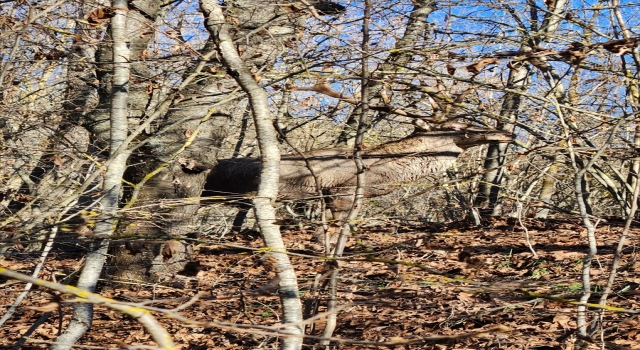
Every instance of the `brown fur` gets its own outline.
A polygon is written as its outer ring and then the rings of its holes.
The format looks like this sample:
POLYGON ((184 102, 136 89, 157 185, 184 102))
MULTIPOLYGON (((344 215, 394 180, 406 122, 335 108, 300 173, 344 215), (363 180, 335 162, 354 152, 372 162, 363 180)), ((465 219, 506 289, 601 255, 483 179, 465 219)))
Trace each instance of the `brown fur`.
MULTIPOLYGON (((507 133, 485 128, 480 128, 458 123, 446 123, 428 130, 417 127, 414 133, 402 139, 386 143, 363 151, 363 161, 366 167, 366 197, 375 197, 391 192, 394 188, 390 183, 408 183, 424 178, 429 175, 441 173, 451 166, 465 149, 473 146, 493 142, 510 142, 513 138, 507 133)), ((312 150, 302 156, 295 154, 282 155, 280 166, 280 180, 279 195, 284 199, 301 199, 317 196, 316 184, 303 159, 308 159, 318 179, 318 184, 335 219, 343 219, 352 206, 354 189, 356 182, 356 167, 353 157, 353 150, 346 148, 312 150)), ((254 158, 221 159, 208 176, 203 196, 243 194, 257 191, 260 178, 261 164, 260 159, 254 158)))

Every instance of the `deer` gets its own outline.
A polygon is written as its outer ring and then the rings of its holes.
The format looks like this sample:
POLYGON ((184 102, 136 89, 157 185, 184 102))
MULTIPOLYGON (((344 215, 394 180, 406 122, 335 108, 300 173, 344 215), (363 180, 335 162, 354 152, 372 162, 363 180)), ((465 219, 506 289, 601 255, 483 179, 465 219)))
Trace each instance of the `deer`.
MULTIPOLYGON (((362 160, 365 166, 366 187, 364 193, 365 198, 377 197, 392 192, 395 187, 388 184, 408 183, 441 173, 447 170, 467 148, 494 142, 507 144, 513 140, 513 134, 489 128, 452 121, 432 123, 417 118, 414 122, 414 131, 405 138, 362 149, 362 160)), ((283 200, 302 200, 322 194, 334 220, 338 222, 345 219, 351 209, 355 199, 356 174, 357 170, 352 148, 330 148, 313 150, 299 154, 285 154, 281 156, 279 186, 279 198, 283 200)), ((257 191, 260 179, 261 163, 260 158, 219 159, 206 179, 203 196, 223 196, 227 198, 238 195, 246 195, 257 191)), ((235 221, 234 228, 239 224, 235 221)))

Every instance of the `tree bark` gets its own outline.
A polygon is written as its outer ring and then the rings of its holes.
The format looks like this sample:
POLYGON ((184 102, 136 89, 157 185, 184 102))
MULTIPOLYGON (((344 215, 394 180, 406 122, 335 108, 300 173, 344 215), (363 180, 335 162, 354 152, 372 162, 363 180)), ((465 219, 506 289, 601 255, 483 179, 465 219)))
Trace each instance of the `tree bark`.
MULTIPOLYGON (((385 61, 377 70, 383 72, 389 76, 378 77, 389 82, 395 78, 391 72, 395 72, 406 67, 413 57, 413 52, 408 48, 414 48, 425 36, 425 31, 428 25, 427 18, 435 9, 435 0, 416 0, 409 17, 404 35, 395 43, 394 48, 385 61)), ((353 146, 358 127, 358 121, 362 113, 361 107, 357 106, 349 115, 345 122, 343 129, 336 142, 336 146, 353 146)), ((379 105, 385 102, 380 94, 385 84, 378 83, 375 88, 371 88, 371 105, 379 105)))
MULTIPOLYGON (((285 324, 284 330, 289 333, 301 336, 303 332, 302 322, 302 307, 299 296, 299 291, 295 271, 289 259, 279 228, 275 223, 276 219, 276 211, 273 205, 276 200, 278 192, 280 157, 277 133, 273 124, 275 119, 270 113, 266 92, 258 84, 236 50, 227 25, 222 9, 217 0, 201 0, 201 4, 206 20, 205 24, 219 50, 225 65, 248 96, 254 120, 258 142, 262 160, 262 170, 260 176, 260 182, 257 195, 253 201, 255 207, 256 219, 266 245, 276 262, 280 297, 283 308, 283 320, 285 324)), ((301 337, 285 337, 282 343, 281 349, 293 350, 300 349, 303 343, 301 337)))
MULTIPOLYGON (((498 201, 500 186, 503 180, 504 170, 503 166, 506 158, 506 152, 508 148, 508 144, 489 144, 484 164, 485 172, 478 188, 478 195, 475 200, 475 205, 488 208, 493 215, 499 215, 500 207, 498 201)), ((517 119, 517 115, 522 103, 522 97, 516 93, 507 93, 503 102, 500 115, 504 120, 508 120, 508 123, 499 123, 497 129, 513 133, 514 123, 517 119)), ((515 67, 510 71, 508 79, 507 87, 514 90, 525 91, 530 83, 530 66, 526 64, 519 67, 515 67)))
POLYGON ((550 207, 552 203, 551 199, 555 192, 556 177, 559 169, 560 164, 557 160, 557 156, 553 156, 551 160, 552 163, 548 171, 544 176, 539 195, 539 199, 541 203, 543 203, 544 207, 536 212, 536 218, 541 219, 546 219, 550 211, 550 207))
MULTIPOLYGON (((485 172, 479 186, 478 195, 474 202, 476 206, 486 207, 488 212, 492 215, 500 215, 501 207, 498 200, 500 189, 504 174, 504 166, 508 144, 489 144, 486 159, 484 165, 485 172)), ((530 48, 538 45, 555 32, 563 18, 562 13, 566 4, 566 0, 557 0, 547 10, 540 26, 538 27, 537 17, 538 5, 530 3, 531 19, 530 23, 531 33, 522 39, 524 48, 530 48)), ((517 93, 506 93, 500 112, 501 120, 497 128, 505 131, 512 132, 524 99, 517 93)), ((510 71, 507 83, 507 88, 523 92, 529 89, 530 84, 531 67, 529 63, 515 63, 510 71)), ((544 73, 544 75, 551 85, 556 94, 564 93, 564 89, 559 88, 561 83, 553 79, 549 80, 553 75, 544 73)), ((522 20, 517 13, 511 12, 522 24, 522 20)))
MULTIPOLYGON (((129 66, 129 50, 127 46, 127 0, 115 0, 113 4, 117 9, 111 23, 111 31, 113 39, 113 81, 109 125, 110 135, 109 139, 110 143, 109 149, 112 160, 104 176, 102 189, 104 196, 100 202, 102 211, 94 231, 95 237, 100 239, 92 244, 92 251, 88 254, 77 284, 78 288, 91 292, 95 291, 96 286, 106 259, 109 244, 107 239, 114 231, 117 224, 117 213, 121 191, 121 184, 129 153, 125 152, 117 152, 128 136, 128 91, 130 71, 129 66)), ((93 316, 93 303, 79 303, 74 305, 74 311, 72 320, 67 328, 56 340, 52 346, 54 350, 70 349, 81 336, 91 327, 93 316)))
MULTIPOLYGON (((126 179, 136 185, 129 189, 127 208, 132 208, 139 203, 145 204, 146 218, 130 217, 123 234, 128 237, 152 237, 169 240, 172 248, 177 248, 175 239, 198 235, 199 228, 197 212, 200 206, 198 200, 183 200, 187 198, 199 198, 209 171, 217 161, 218 150, 227 132, 240 98, 244 98, 233 76, 235 72, 227 71, 219 59, 215 38, 211 37, 203 49, 200 61, 186 73, 182 83, 173 95, 174 99, 167 107, 166 115, 159 121, 160 125, 154 135, 145 140, 146 144, 132 155, 132 163, 136 164, 126 175, 126 179)), ((223 10, 234 14, 229 27, 229 34, 237 48, 242 53, 241 57, 252 73, 265 69, 270 69, 280 54, 279 48, 283 41, 290 40, 302 28, 306 15, 284 12, 277 1, 236 0, 227 2, 223 10), (255 32, 258 28, 273 34, 261 35, 255 32)), ((190 259, 190 247, 186 244, 170 257, 162 256, 163 246, 156 244, 148 244, 140 241, 114 246, 110 275, 116 280, 157 282, 181 271, 190 259)))

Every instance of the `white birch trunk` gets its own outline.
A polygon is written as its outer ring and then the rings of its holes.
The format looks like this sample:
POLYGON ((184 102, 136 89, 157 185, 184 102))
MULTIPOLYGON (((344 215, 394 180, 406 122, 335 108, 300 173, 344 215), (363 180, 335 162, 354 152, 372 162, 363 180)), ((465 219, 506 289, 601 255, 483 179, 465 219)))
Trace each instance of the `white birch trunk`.
MULTIPOLYGON (((104 176, 103 188, 104 196, 100 203, 102 212, 94 231, 96 238, 108 238, 114 230, 117 223, 116 218, 121 187, 122 177, 126 168, 128 152, 115 153, 126 138, 128 133, 127 108, 129 76, 129 51, 126 41, 126 16, 127 0, 115 0, 112 5, 118 9, 111 23, 111 31, 114 42, 113 51, 114 62, 113 71, 112 103, 110 119, 110 156, 112 160, 104 176)), ((93 305, 89 303, 79 303, 74 306, 73 318, 66 330, 56 340, 50 349, 57 350, 70 349, 77 340, 91 327, 93 315, 93 305)), ((86 261, 78 280, 77 287, 92 292, 94 291, 107 257, 108 240, 104 239, 94 243, 94 250, 87 255, 86 261)))

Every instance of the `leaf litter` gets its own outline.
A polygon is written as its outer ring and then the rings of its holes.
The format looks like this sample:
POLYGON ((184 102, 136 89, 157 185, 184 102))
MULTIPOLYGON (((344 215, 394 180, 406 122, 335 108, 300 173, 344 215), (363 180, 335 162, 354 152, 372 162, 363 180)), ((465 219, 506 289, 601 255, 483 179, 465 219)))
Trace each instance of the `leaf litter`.
MULTIPOLYGON (((539 259, 534 259, 525 242, 524 232, 516 220, 493 219, 483 227, 472 227, 467 223, 439 224, 426 223, 412 226, 376 226, 360 228, 356 237, 349 240, 344 260, 339 262, 340 272, 337 297, 341 307, 334 336, 343 341, 331 343, 334 349, 356 349, 379 348, 381 344, 397 344, 397 349, 572 349, 576 333, 576 306, 566 303, 580 298, 582 260, 587 249, 579 221, 524 219, 539 259)), ((204 238, 195 250, 200 271, 191 276, 174 276, 180 283, 116 286, 104 281, 98 291, 102 296, 153 307, 171 309, 192 301, 177 313, 198 323, 187 324, 153 311, 181 349, 274 349, 279 339, 272 335, 252 333, 245 328, 230 329, 204 322, 227 322, 236 324, 274 327, 280 324, 281 311, 274 268, 264 257, 265 252, 234 247, 258 248, 261 244, 254 234, 204 238)), ((10 348, 48 310, 52 315, 31 334, 23 349, 47 349, 59 332, 60 314, 47 306, 54 302, 49 291, 34 288, 11 319, 0 330, 0 348, 10 348)), ((102 306, 96 306, 94 326, 77 344, 101 348, 122 348, 126 346, 154 346, 153 340, 136 321, 102 306)), ((326 313, 327 289, 312 290, 316 276, 323 273, 325 259, 312 249, 310 229, 299 231, 289 227, 284 237, 299 279, 303 303, 318 305, 316 313, 326 313)), ((605 311, 589 307, 587 320, 600 322, 593 339, 595 348, 629 349, 640 349, 639 321, 633 313, 605 311)), ((640 266, 636 261, 634 242, 638 242, 640 230, 635 226, 631 231, 621 264, 608 305, 639 312, 640 266)), ((599 253, 592 266, 592 283, 595 288, 589 303, 597 303, 608 278, 614 250, 622 228, 622 223, 611 222, 599 225, 597 233, 599 253)), ((80 260, 61 256, 49 258, 41 278, 51 279, 51 274, 73 271, 80 260)), ((0 314, 12 304, 25 285, 1 279, 0 314)), ((34 259, 2 259, 2 267, 29 272, 35 263, 34 259)), ((325 323, 324 317, 319 317, 307 329, 307 334, 321 336, 325 323)), ((62 301, 62 326, 66 326, 71 318, 72 304, 62 301)), ((320 348, 314 339, 306 339, 304 349, 320 348)))

